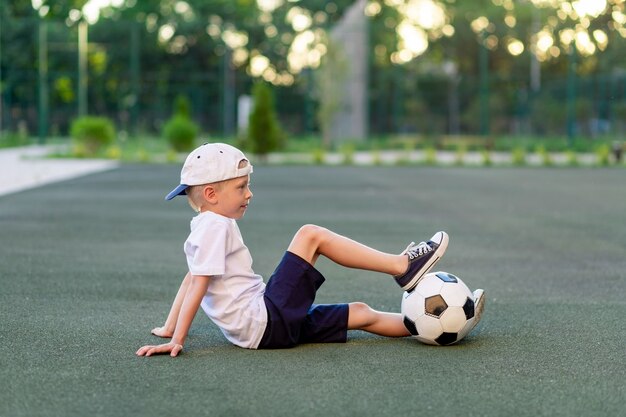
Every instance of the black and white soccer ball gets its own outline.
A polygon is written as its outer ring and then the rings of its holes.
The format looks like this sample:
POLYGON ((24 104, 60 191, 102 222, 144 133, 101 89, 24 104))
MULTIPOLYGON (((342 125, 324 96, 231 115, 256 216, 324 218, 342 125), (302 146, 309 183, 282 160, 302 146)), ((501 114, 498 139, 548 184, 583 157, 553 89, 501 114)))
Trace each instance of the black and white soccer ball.
POLYGON ((451 345, 463 339, 473 328, 475 317, 475 310, 474 295, 466 285, 456 276, 449 273, 440 271, 426 274, 412 291, 404 293, 401 306, 404 324, 414 338, 424 343, 434 345, 451 345))

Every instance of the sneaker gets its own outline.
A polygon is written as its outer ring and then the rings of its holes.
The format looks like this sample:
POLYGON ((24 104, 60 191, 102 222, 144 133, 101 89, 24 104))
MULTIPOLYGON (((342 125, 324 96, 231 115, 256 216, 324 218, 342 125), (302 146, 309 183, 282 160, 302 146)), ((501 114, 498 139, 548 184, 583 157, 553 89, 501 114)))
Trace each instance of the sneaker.
POLYGON ((416 245, 413 241, 401 254, 406 254, 409 258, 409 265, 407 271, 401 275, 393 276, 400 287, 405 291, 409 292, 414 289, 425 274, 436 264, 446 251, 449 240, 447 233, 440 231, 435 234, 428 242, 422 242, 416 245))
POLYGON ((484 308, 486 298, 485 297, 485 293, 483 289, 478 289, 473 292, 474 298, 474 322, 472 326, 469 330, 467 334, 468 334, 477 326, 481 319, 484 308))

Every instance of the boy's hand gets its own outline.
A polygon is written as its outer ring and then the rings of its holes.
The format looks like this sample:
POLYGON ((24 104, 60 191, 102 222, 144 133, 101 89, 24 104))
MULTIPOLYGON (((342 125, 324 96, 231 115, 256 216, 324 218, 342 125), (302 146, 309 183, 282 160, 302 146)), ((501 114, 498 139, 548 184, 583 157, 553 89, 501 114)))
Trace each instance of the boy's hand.
MULTIPOLYGON (((197 276, 189 275, 190 277, 179 312, 176 313, 177 318, 174 332, 171 342, 159 345, 147 345, 140 348, 136 353, 139 356, 150 356, 154 354, 162 354, 169 353, 171 357, 175 357, 183 350, 183 346, 193 319, 197 312, 201 303, 202 299, 206 293, 209 284, 210 276, 197 276)), ((157 328, 152 331, 155 335, 167 334, 169 338, 169 333, 161 328, 157 328)))
POLYGON ((170 338, 173 336, 173 332, 168 330, 167 330, 165 326, 161 327, 157 327, 151 330, 151 334, 152 334, 159 337, 166 338, 170 338))
POLYGON ((176 357, 183 349, 183 345, 171 342, 166 344, 156 345, 147 345, 140 348, 136 353, 137 356, 150 356, 154 354, 162 354, 169 353, 171 357, 176 357))

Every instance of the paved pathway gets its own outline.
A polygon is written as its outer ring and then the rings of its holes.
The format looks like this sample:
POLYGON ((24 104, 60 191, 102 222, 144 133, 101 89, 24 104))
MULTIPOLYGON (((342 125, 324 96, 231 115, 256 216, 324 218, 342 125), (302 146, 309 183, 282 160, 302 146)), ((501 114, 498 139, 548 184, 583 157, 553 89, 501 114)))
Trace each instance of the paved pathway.
POLYGON ((102 160, 74 159, 54 159, 45 157, 54 149, 49 146, 42 145, 17 148, 0 149, 0 196, 55 182, 69 179, 96 172, 104 171, 116 168, 120 164, 115 161, 102 160))

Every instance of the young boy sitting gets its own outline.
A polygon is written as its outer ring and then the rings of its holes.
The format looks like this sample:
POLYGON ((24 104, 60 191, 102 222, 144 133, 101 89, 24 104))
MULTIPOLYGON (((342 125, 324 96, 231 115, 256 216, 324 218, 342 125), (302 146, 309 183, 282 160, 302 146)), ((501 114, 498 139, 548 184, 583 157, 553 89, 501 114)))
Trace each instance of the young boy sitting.
POLYGON ((191 222, 191 231, 184 245, 189 270, 183 280, 164 325, 151 330, 153 335, 171 339, 168 343, 143 346, 135 353, 140 356, 169 353, 173 358, 182 351, 192 320, 200 306, 231 343, 244 348, 257 349, 287 348, 303 343, 346 342, 348 330, 363 330, 374 334, 392 337, 409 336, 400 314, 376 311, 360 301, 347 304, 314 305, 315 294, 325 279, 314 266, 320 254, 345 267, 374 271, 391 275, 404 291, 410 291, 444 254, 449 243, 446 232, 438 232, 429 241, 411 245, 399 255, 386 253, 371 248, 319 226, 305 225, 296 233, 280 263, 267 283, 252 270, 252 258, 242 239, 236 220, 243 217, 253 195, 249 187, 253 167, 241 151, 227 144, 214 143, 200 146, 188 156, 182 169, 180 185, 167 195, 167 201, 179 195, 186 195, 192 208, 199 213, 191 222))

